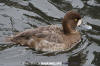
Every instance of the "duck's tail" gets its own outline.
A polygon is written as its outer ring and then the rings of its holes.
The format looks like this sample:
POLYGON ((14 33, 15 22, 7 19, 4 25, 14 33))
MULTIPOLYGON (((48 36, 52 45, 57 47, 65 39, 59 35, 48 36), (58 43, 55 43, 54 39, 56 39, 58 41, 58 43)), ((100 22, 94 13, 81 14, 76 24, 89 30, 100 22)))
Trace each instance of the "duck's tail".
POLYGON ((13 36, 8 36, 6 37, 5 37, 4 41, 7 42, 12 42, 13 38, 13 36))
POLYGON ((13 38, 13 36, 9 36, 4 39, 4 44, 14 44, 16 43, 12 42, 13 38))
POLYGON ((5 42, 13 44, 18 44, 26 46, 30 46, 28 47, 33 48, 43 39, 33 36, 28 39, 27 40, 24 36, 24 38, 22 37, 10 36, 9 38, 8 36, 5 40, 5 42))

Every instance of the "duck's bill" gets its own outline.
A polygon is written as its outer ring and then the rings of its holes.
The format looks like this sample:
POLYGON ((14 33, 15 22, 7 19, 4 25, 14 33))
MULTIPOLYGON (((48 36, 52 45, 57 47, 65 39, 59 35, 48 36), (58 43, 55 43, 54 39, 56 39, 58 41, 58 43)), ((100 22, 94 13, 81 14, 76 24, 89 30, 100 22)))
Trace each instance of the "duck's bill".
POLYGON ((82 21, 82 19, 78 20, 77 26, 81 25, 82 21))

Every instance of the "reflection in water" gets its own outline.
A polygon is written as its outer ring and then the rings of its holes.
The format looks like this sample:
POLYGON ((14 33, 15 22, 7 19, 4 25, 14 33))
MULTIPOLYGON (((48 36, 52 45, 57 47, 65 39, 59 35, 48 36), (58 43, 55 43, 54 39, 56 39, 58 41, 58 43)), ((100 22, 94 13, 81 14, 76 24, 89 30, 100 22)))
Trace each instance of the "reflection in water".
POLYGON ((40 0, 0 0, 0 66, 38 66, 42 66, 36 63, 43 61, 44 62, 62 62, 62 66, 99 66, 100 64, 100 57, 99 59, 100 53, 100 28, 99 30, 100 26, 100 0, 42 0, 44 1, 40 0), (17 46, 4 43, 2 39, 3 39, 8 36, 13 34, 12 33, 14 30, 14 33, 18 31, 22 31, 26 29, 35 28, 39 26, 42 26, 54 24, 61 24, 62 19, 67 10, 72 10, 72 9, 77 11, 80 12, 83 18, 83 22, 87 25, 88 25, 92 26, 92 30, 88 30, 81 27, 78 28, 79 31, 80 29, 82 36, 82 42, 80 43, 74 48, 71 51, 67 52, 59 52, 47 53, 35 51, 34 49, 30 49, 26 47, 21 46, 17 46))
POLYGON ((0 51, 4 50, 13 46, 9 45, 11 46, 6 45, 2 44, 4 45, 0 45, 0 51))
POLYGON ((86 61, 86 59, 84 58, 86 58, 84 54, 81 53, 75 56, 69 57, 68 61, 68 63, 69 61, 68 66, 82 66, 82 63, 86 61))
POLYGON ((70 3, 66 2, 63 0, 58 0, 60 1, 56 0, 49 0, 49 2, 53 4, 55 6, 60 10, 65 12, 72 9, 72 5, 70 3))
POLYGON ((93 53, 95 57, 92 63, 96 65, 97 66, 99 66, 100 64, 100 52, 95 52, 93 53))

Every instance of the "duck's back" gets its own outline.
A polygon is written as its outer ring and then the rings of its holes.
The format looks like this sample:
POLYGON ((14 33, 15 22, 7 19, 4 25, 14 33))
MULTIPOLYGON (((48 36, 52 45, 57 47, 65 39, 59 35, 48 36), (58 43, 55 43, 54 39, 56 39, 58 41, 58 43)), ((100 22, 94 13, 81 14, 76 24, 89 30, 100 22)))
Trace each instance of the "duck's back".
POLYGON ((38 38, 42 38, 51 42, 59 42, 57 43, 62 42, 63 42, 63 38, 62 40, 63 36, 62 38, 63 32, 62 27, 61 27, 57 25, 51 25, 47 26, 42 26, 38 28, 32 29, 28 29, 24 31, 19 33, 12 38, 16 40, 14 41, 16 41, 22 38, 23 39, 28 39, 32 37, 33 36, 37 37, 38 38))

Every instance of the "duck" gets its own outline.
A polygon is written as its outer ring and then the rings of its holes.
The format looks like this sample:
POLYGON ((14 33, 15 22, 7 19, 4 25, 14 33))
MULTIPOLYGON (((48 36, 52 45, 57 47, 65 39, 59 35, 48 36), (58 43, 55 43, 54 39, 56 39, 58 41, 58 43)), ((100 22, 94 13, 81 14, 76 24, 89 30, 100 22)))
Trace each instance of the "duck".
POLYGON ((81 36, 80 32, 75 28, 77 27, 82 23, 82 19, 79 13, 75 11, 74 11, 70 10, 72 11, 67 11, 67 12, 64 17, 61 24, 63 25, 61 26, 55 25, 39 26, 38 28, 32 29, 26 29, 25 31, 21 32, 17 33, 19 34, 14 35, 11 37, 9 39, 10 42, 14 42, 16 44, 25 45, 23 46, 28 46, 29 48, 33 48, 37 51, 46 51, 50 52, 59 51, 67 51, 69 50, 78 44, 81 40, 81 36))

